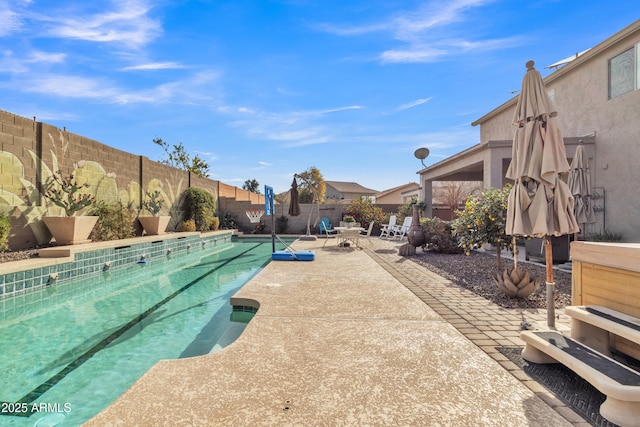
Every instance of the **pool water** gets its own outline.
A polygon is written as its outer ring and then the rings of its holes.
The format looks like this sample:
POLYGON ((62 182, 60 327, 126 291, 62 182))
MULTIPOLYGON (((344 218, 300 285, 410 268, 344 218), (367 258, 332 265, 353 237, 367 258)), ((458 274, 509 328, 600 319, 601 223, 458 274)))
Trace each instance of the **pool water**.
POLYGON ((227 243, 215 248, 198 250, 182 255, 135 265, 82 280, 48 287, 31 295, 8 298, 0 303, 0 425, 24 426, 45 425, 76 426, 89 419, 112 402, 159 360, 180 358, 206 354, 222 348, 234 341, 244 329, 245 323, 231 321, 233 311, 228 299, 270 261, 272 247, 270 240, 242 243, 227 243))

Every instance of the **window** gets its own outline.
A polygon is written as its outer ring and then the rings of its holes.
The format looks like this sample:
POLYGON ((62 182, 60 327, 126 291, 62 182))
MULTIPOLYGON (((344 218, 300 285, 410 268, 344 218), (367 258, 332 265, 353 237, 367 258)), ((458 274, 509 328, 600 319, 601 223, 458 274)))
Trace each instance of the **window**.
POLYGON ((638 52, 640 45, 635 46, 623 52, 609 60, 609 100, 624 94, 630 92, 639 88, 640 78, 640 56, 638 52))

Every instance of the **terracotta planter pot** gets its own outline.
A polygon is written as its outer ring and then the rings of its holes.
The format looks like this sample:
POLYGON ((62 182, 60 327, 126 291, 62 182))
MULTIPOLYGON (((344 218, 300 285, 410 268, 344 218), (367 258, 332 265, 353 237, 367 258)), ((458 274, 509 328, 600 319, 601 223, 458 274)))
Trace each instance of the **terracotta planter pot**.
POLYGON ((138 219, 143 227, 147 235, 158 235, 166 233, 166 229, 170 221, 171 217, 169 216, 158 216, 156 217, 139 217, 138 219))
POLYGON ((43 221, 55 239, 55 244, 60 245, 71 245, 91 242, 89 236, 98 219, 98 216, 78 216, 76 217, 43 217, 43 221))

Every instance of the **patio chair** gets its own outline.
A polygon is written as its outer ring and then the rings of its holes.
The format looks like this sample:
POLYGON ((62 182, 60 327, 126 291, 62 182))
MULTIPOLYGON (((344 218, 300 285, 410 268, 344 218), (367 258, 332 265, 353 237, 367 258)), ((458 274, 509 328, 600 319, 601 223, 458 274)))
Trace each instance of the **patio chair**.
POLYGON ((396 216, 392 215, 389 220, 389 224, 381 224, 381 233, 379 237, 380 238, 387 238, 391 237, 391 234, 396 226, 396 216))
POLYGON ((393 233, 391 237, 395 240, 396 238, 402 241, 404 237, 406 237, 409 230, 412 224, 412 217, 409 216, 404 219, 402 226, 397 226, 393 229, 392 233, 393 233))
POLYGON ((327 239, 331 237, 336 237, 337 235, 337 230, 335 230, 327 217, 323 217, 320 219, 319 226, 320 234, 325 235, 327 239))
POLYGON ((361 231, 359 236, 361 239, 365 239, 370 245, 371 243, 370 238, 372 230, 374 225, 374 221, 371 221, 367 230, 368 231, 361 231))

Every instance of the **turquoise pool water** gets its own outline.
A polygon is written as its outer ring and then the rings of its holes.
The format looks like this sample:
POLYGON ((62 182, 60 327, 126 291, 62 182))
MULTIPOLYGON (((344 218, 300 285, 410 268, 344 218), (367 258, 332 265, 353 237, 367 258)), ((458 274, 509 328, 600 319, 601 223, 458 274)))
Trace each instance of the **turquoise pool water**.
POLYGON ((271 240, 242 243, 226 243, 215 248, 197 250, 181 256, 170 257, 99 274, 82 280, 48 287, 40 291, 0 301, 0 405, 0 425, 22 426, 47 425, 76 426, 89 419, 113 401, 159 360, 196 356, 216 351, 234 341, 244 328, 246 323, 231 321, 232 311, 229 298, 271 260, 271 240), (22 416, 9 415, 11 411, 22 416))

